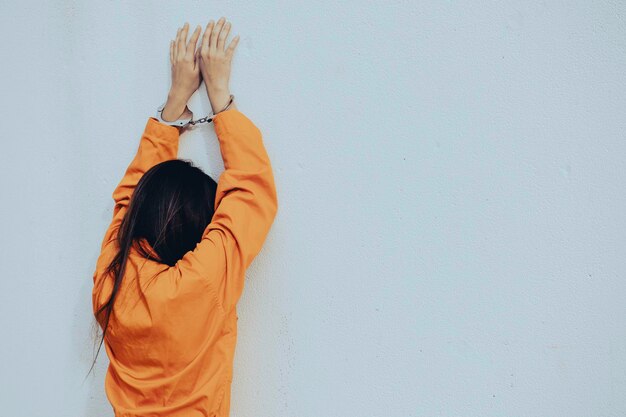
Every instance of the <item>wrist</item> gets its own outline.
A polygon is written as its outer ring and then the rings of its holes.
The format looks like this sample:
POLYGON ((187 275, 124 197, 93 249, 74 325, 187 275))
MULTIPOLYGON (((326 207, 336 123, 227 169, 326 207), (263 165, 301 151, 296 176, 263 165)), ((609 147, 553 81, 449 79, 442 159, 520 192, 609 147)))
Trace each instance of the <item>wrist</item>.
POLYGON ((225 87, 217 87, 207 86, 206 88, 208 96, 213 112, 215 113, 221 111, 229 103, 231 94, 229 88, 225 87))
POLYGON ((166 121, 174 121, 184 117, 188 117, 191 116, 191 113, 187 106, 187 100, 179 94, 169 92, 166 103, 160 116, 166 121))

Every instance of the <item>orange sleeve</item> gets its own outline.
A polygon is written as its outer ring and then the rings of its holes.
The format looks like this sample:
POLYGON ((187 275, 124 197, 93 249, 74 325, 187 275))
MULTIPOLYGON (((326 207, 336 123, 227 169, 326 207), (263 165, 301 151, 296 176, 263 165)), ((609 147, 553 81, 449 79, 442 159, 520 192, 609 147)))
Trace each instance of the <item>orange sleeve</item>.
POLYGON ((260 251, 277 212, 277 196, 271 164, 263 143, 261 131, 243 113, 236 109, 230 109, 219 113, 212 119, 219 142, 225 169, 218 179, 215 203, 215 212, 210 223, 205 229, 201 240, 193 251, 189 251, 172 268, 176 273, 176 279, 185 279, 200 280, 212 291, 216 294, 222 312, 227 313, 236 305, 242 293, 244 285, 245 271, 260 251))
POLYGON ((112 197, 114 201, 113 219, 106 232, 102 244, 101 250, 112 240, 116 238, 119 227, 126 211, 135 188, 137 184, 145 172, 158 163, 168 160, 177 158, 180 132, 180 128, 160 123, 156 118, 150 117, 147 122, 140 140, 136 155, 127 168, 123 177, 113 192, 112 197))

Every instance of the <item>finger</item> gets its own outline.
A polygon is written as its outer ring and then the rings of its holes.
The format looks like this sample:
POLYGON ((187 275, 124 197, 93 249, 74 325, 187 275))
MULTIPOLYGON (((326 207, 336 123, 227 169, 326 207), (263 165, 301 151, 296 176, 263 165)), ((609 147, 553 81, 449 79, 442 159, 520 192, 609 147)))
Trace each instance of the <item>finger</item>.
POLYGON ((178 28, 175 40, 173 42, 174 61, 176 61, 178 57, 178 40, 179 42, 181 28, 178 28))
POLYGON ((239 34, 238 36, 237 34, 231 41, 227 49, 226 48, 226 53, 229 58, 232 58, 235 49, 239 42, 240 38, 239 34))
POLYGON ((199 69, 200 67, 201 58, 200 53, 200 48, 198 48, 197 50, 196 48, 194 59, 194 69, 199 69))
POLYGON ((221 31, 224 21, 224 17, 220 17, 220 18, 213 29, 211 33, 210 43, 209 46, 211 50, 215 50, 217 47, 217 43, 219 32, 221 31))
POLYGON ((198 39, 201 31, 201 27, 199 24, 194 31, 187 46, 187 48, 186 52, 189 59, 193 59, 193 56, 194 58, 198 39))
POLYGON ((208 53, 209 49, 209 44, 211 32, 213 28, 214 23, 213 20, 210 20, 205 29, 205 31, 203 35, 201 49, 201 53, 208 53))
POLYGON ((183 58, 185 54, 186 48, 187 39, 188 27, 188 23, 185 23, 180 33, 178 44, 177 59, 179 60, 183 58))
POLYGON ((169 55, 170 57, 170 63, 173 64, 174 60, 174 40, 170 41, 169 55))
POLYGON ((223 27, 219 35, 217 44, 217 48, 220 52, 224 50, 225 39, 226 40, 230 31, 231 26, 230 22, 226 22, 223 27))

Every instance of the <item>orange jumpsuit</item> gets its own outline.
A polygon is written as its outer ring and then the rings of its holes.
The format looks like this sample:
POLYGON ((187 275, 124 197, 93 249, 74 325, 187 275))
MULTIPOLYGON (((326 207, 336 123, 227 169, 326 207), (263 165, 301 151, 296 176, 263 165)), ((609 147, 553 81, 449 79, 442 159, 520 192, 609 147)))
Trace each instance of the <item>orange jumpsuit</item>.
MULTIPOLYGON (((104 343, 110 363, 105 378, 105 390, 116 417, 162 417, 229 416, 234 353, 237 339, 237 318, 236 306, 244 287, 245 271, 261 249, 277 212, 277 197, 271 165, 258 128, 240 110, 230 109, 217 114, 213 120, 225 168, 218 180, 214 216, 204 231, 200 242, 172 267, 144 258, 132 247, 124 276, 115 301, 104 343)), ((107 300, 113 287, 113 276, 104 276, 103 271, 116 253, 116 235, 138 181, 149 168, 163 161, 177 158, 180 128, 159 123, 156 118, 149 118, 139 144, 138 151, 112 195, 115 202, 112 221, 105 234, 96 266, 92 296, 94 314, 107 300)))

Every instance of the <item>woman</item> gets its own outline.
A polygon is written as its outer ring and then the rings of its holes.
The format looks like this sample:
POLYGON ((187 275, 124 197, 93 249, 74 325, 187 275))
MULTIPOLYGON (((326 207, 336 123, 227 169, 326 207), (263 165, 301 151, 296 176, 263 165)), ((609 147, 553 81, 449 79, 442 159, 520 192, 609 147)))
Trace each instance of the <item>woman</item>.
POLYGON ((197 49, 201 28, 197 27, 187 43, 188 23, 180 28, 170 46, 172 85, 165 104, 154 117, 149 118, 139 144, 138 151, 112 195, 115 202, 112 222, 106 232, 94 274, 93 311, 98 324, 103 330, 102 339, 110 362, 105 379, 105 391, 117 417, 144 416, 228 416, 237 326, 236 305, 242 293, 246 269, 260 250, 277 212, 277 197, 271 165, 258 128, 237 108, 229 91, 230 67, 238 36, 224 47, 231 25, 222 17, 215 23, 209 22, 197 49), (186 120, 193 116, 186 104, 203 79, 214 114, 212 119, 219 142, 225 169, 216 182, 189 161, 177 159, 178 139, 186 120))

